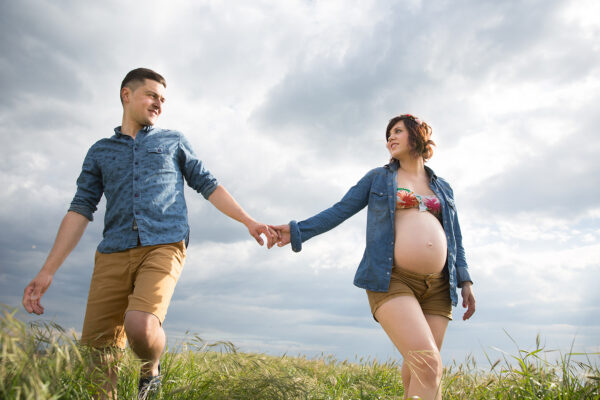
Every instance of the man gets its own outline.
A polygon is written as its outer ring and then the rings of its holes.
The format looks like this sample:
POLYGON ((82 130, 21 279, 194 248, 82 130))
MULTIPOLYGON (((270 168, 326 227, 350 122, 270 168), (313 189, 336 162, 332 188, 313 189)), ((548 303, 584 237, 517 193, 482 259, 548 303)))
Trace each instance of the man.
MULTIPOLYGON (((103 139, 94 144, 87 153, 77 184, 77 191, 69 209, 61 224, 53 247, 40 271, 24 290, 23 304, 28 313, 42 314, 41 298, 48 288, 57 270, 79 241, 103 194, 107 197, 103 239, 97 249, 82 334, 81 342, 98 349, 124 348, 127 338, 136 355, 142 360, 139 388, 141 397, 160 382, 160 357, 165 345, 165 335, 162 326, 170 300, 184 262, 189 231, 186 206, 183 194, 183 179, 224 214, 244 224, 252 236, 262 245, 261 233, 266 236, 268 249, 275 243, 276 234, 265 225, 254 221, 205 168, 181 133, 154 127, 165 101, 166 82, 162 76, 152 70, 141 68, 129 71, 122 83, 120 95, 123 108, 122 124, 112 137, 103 139)), ((116 396, 116 372, 109 367, 106 394, 116 396)))

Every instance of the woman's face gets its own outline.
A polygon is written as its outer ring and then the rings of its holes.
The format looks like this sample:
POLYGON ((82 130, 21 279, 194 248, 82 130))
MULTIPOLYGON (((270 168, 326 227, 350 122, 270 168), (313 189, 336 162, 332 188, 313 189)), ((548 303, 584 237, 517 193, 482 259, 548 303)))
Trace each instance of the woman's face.
POLYGON ((404 158, 405 156, 410 154, 410 149, 408 137, 408 132, 402 120, 397 123, 391 128, 390 133, 386 146, 392 157, 396 159, 404 158))

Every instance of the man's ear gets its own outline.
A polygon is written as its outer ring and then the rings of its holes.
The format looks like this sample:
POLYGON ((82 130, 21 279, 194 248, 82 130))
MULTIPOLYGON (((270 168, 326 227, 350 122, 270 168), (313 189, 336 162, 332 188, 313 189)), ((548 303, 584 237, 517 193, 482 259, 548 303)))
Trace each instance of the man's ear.
POLYGON ((121 89, 121 99, 123 104, 128 103, 131 95, 131 93, 132 93, 130 88, 126 86, 121 89))

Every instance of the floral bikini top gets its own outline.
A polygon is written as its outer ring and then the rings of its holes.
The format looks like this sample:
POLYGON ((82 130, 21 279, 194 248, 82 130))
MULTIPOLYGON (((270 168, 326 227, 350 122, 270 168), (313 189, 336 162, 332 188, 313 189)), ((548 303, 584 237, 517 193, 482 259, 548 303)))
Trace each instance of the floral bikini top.
POLYGON ((418 195, 406 188, 397 188, 397 208, 417 208, 421 211, 429 211, 437 217, 439 218, 441 211, 441 203, 437 196, 433 195, 425 196, 418 195))

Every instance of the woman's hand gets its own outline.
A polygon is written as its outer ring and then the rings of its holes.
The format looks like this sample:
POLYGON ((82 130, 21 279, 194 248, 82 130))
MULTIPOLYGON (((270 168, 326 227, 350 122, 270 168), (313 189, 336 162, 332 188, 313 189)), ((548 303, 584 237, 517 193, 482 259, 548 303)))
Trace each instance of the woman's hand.
POLYGON ((462 282, 462 288, 461 293, 463 300, 462 304, 463 308, 467 308, 467 309, 463 316, 463 320, 467 320, 475 313, 476 307, 475 308, 476 303, 474 294, 472 288, 472 282, 462 282))
POLYGON ((281 225, 275 226, 269 225, 269 227, 277 232, 278 239, 277 242, 278 247, 282 247, 290 243, 290 228, 289 224, 284 224, 286 225, 281 225))

